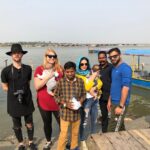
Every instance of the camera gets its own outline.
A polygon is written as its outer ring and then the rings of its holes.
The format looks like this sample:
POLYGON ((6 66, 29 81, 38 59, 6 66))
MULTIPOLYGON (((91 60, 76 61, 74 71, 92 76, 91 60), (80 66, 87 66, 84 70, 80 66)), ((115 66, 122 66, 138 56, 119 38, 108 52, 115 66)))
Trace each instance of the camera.
POLYGON ((21 105, 23 101, 23 97, 24 91, 22 90, 16 90, 18 91, 14 92, 14 95, 17 96, 18 101, 21 105))

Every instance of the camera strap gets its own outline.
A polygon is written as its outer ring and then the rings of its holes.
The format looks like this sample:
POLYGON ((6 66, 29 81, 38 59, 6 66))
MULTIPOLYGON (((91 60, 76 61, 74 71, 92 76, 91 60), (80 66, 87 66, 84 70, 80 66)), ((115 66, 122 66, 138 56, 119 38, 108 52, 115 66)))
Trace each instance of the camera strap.
MULTIPOLYGON (((15 84, 14 72, 14 68, 12 63, 11 68, 12 77, 13 85, 13 92, 15 92, 16 91, 15 84)), ((23 67, 21 63, 21 78, 23 79, 23 68, 22 67, 23 67)))

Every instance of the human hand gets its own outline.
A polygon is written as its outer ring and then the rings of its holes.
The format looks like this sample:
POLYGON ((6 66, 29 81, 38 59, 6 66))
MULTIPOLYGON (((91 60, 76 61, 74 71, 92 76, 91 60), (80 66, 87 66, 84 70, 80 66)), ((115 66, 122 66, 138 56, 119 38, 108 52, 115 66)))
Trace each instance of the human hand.
POLYGON ((79 100, 78 102, 76 98, 72 98, 73 108, 73 110, 78 110, 81 106, 81 104, 79 100))
POLYGON ((107 107, 108 112, 112 111, 111 110, 111 102, 112 101, 108 100, 107 107))
POLYGON ((123 110, 122 108, 118 107, 116 107, 115 110, 115 114, 118 115, 122 114, 123 110))
POLYGON ((48 94, 51 94, 49 95, 54 96, 54 92, 53 91, 49 91, 48 94))
POLYGON ((72 109, 73 109, 74 105, 73 106, 73 102, 67 102, 66 105, 67 108, 72 109))
POLYGON ((50 79, 53 77, 54 77, 54 72, 52 71, 47 71, 46 76, 45 74, 45 78, 49 80, 50 79))
POLYGON ((96 91, 95 93, 96 87, 92 87, 89 92, 94 98, 96 91))

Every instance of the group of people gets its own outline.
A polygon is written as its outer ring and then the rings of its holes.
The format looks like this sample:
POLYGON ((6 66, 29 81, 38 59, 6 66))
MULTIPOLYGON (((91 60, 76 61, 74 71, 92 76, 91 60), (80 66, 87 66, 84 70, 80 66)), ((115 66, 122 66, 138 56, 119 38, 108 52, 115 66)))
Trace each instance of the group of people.
MULTIPOLYGON (((64 64, 63 68, 58 61, 58 57, 55 51, 51 49, 46 50, 42 65, 37 67, 34 73, 34 86, 37 92, 37 104, 43 121, 44 127, 43 127, 47 143, 46 142, 42 150, 50 150, 52 143, 52 114, 53 114, 59 126, 60 134, 59 134, 57 150, 65 150, 66 147, 72 150, 79 150, 79 140, 82 141, 86 140, 87 125, 90 124, 90 134, 96 133, 96 124, 98 116, 98 107, 100 106, 102 117, 102 133, 125 130, 124 121, 125 114, 126 114, 130 99, 131 81, 132 72, 131 67, 122 61, 120 48, 113 48, 108 51, 100 51, 98 54, 98 64, 95 64, 91 67, 89 59, 86 57, 80 57, 76 63, 69 61, 64 64), (71 134, 70 132, 71 141, 68 140, 68 130, 71 125, 71 134), (111 115, 110 120, 107 116, 110 111, 111 115), (109 58, 111 63, 108 62, 107 57, 109 58)), ((22 125, 21 118, 24 117, 25 123, 27 130, 29 142, 29 148, 32 150, 37 150, 37 145, 33 142, 34 128, 33 119, 32 115, 34 111, 34 107, 30 88, 30 84, 32 73, 31 67, 22 63, 22 56, 28 52, 23 50, 21 44, 12 44, 11 51, 7 52, 6 54, 12 57, 12 64, 4 68, 1 73, 2 89, 7 92, 7 110, 13 121, 13 129, 16 137, 19 143, 18 150, 24 150, 25 146, 23 140, 22 129, 21 131, 22 125)))

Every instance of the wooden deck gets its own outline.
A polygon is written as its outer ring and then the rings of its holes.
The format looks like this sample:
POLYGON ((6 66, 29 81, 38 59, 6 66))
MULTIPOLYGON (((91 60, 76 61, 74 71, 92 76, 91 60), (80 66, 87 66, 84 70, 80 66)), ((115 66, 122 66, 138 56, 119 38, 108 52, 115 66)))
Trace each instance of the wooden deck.
MULTIPOLYGON (((86 140, 87 149, 90 150, 150 150, 150 129, 141 129, 137 130, 133 130, 118 132, 114 132, 103 134, 93 134, 92 137, 88 138, 87 142, 86 140)), ((84 150, 83 147, 82 150, 84 150)))
MULTIPOLYGON (((94 134, 90 137, 84 142, 80 144, 80 150, 150 150, 150 129, 140 129, 136 130, 131 130, 119 132, 114 132, 102 134, 94 134)), ((6 140, 7 141, 0 142, 0 150, 17 150, 17 146, 16 148, 17 143, 16 139, 14 140, 12 144, 11 138, 6 140)), ((38 146, 38 150, 42 150, 45 143, 46 142, 45 139, 41 139, 37 138, 36 137, 35 142, 38 146)), ((53 145, 51 149, 52 150, 56 150, 57 148, 57 142, 59 142, 55 139, 53 139, 54 144, 53 145)), ((27 148, 28 150, 28 147, 27 148)))

